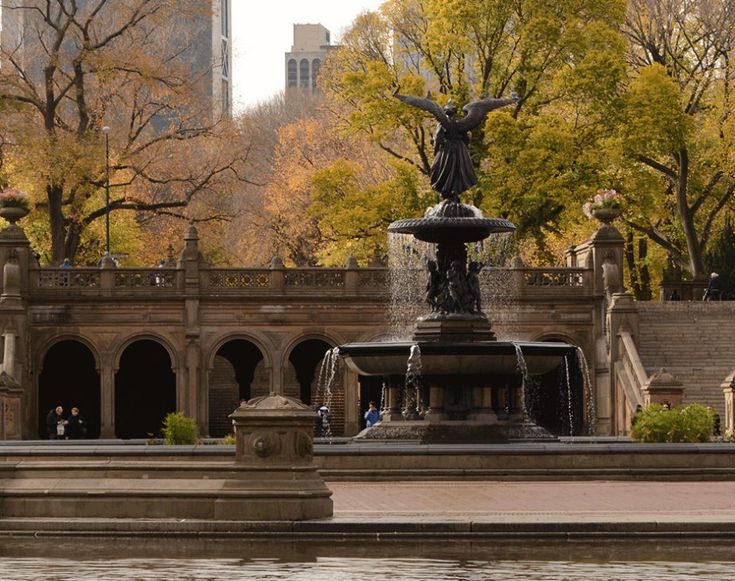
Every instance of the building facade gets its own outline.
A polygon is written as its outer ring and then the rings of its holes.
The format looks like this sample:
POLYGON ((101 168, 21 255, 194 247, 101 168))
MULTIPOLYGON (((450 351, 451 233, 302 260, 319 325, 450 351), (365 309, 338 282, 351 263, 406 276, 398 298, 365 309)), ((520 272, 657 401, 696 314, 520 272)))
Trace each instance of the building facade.
POLYGON ((285 52, 285 87, 287 92, 297 89, 313 93, 316 89, 319 71, 328 54, 335 46, 331 44, 330 32, 322 24, 293 24, 293 44, 290 52, 285 52))
MULTIPOLYGON (((231 0, 209 0, 212 8, 195 6, 193 13, 182 14, 176 21, 157 25, 158 33, 163 36, 170 53, 176 54, 176 58, 190 67, 191 76, 201 88, 202 108, 212 113, 214 119, 232 116, 232 81, 231 0)), ((4 57, 4 66, 10 66, 8 60, 10 55, 22 66, 24 71, 33 71, 32 83, 42 87, 43 61, 36 53, 48 40, 41 18, 41 12, 30 8, 46 4, 37 0, 0 0, 2 27, 0 31, 0 43, 4 57)), ((78 13, 85 17, 88 6, 87 0, 77 0, 76 5, 78 13)), ((70 51, 75 50, 75 42, 71 31, 64 42, 70 51)), ((60 8, 51 3, 49 8, 52 12, 60 8)), ((110 4, 110 10, 114 10, 114 5, 110 4)))
MULTIPOLYGON (((334 435, 353 435, 362 428, 362 415, 369 400, 380 401, 381 379, 358 376, 343 367, 328 393, 320 378, 324 353, 343 343, 369 341, 385 336, 391 329, 388 294, 389 271, 384 268, 360 268, 353 261, 344 268, 286 268, 276 259, 269 268, 214 268, 202 260, 195 228, 188 228, 180 254, 165 269, 93 268, 66 269, 38 267, 21 227, 11 226, 0 232, 0 372, 0 438, 43 438, 46 414, 55 406, 79 407, 90 423, 89 437, 145 438, 160 431, 161 421, 167 412, 178 411, 196 419, 202 435, 221 436, 230 431, 229 415, 241 400, 274 392, 295 397, 313 406, 330 404, 334 435)), ((577 254, 579 264, 562 268, 528 268, 520 264, 501 270, 509 299, 487 309, 497 334, 506 338, 537 341, 562 340, 581 347, 592 373, 591 391, 583 397, 594 400, 597 432, 606 435, 613 429, 609 369, 604 349, 606 296, 601 264, 612 256, 622 266, 622 239, 616 230, 611 237, 598 236, 577 254)), ((553 398, 558 399, 558 382, 554 377, 548 387, 553 398)))

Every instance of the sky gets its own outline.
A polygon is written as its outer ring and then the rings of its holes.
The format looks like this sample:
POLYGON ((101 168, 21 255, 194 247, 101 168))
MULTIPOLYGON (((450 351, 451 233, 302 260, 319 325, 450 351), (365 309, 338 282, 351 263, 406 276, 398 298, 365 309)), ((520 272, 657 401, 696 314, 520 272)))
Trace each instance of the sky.
POLYGON ((384 0, 232 0, 233 70, 233 103, 236 112, 267 99, 284 88, 284 53, 290 50, 293 39, 293 23, 321 23, 330 31, 333 44, 339 42, 342 33, 359 13, 377 9, 384 0))

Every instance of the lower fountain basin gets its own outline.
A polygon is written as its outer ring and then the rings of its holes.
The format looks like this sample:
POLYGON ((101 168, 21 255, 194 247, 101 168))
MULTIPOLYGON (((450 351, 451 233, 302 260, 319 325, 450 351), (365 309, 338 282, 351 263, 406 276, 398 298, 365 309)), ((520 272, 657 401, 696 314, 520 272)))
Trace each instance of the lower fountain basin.
POLYGON ((516 345, 520 347, 530 375, 537 375, 547 373, 560 365, 565 355, 575 354, 576 347, 564 343, 520 342, 502 342, 498 341, 474 342, 453 342, 435 341, 431 342, 382 342, 345 344, 339 347, 339 352, 351 370, 361 375, 370 376, 402 376, 406 374, 408 357, 412 346, 418 345, 421 352, 422 376, 455 376, 518 375, 518 364, 516 345))

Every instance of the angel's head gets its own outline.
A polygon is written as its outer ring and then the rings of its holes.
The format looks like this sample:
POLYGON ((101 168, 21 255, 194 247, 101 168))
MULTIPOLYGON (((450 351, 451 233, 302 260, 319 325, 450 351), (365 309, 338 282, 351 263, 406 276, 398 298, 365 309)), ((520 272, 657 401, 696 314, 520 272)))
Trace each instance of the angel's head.
POLYGON ((451 99, 446 103, 448 104, 444 107, 444 111, 447 116, 447 117, 451 118, 457 113, 457 109, 453 101, 451 99))

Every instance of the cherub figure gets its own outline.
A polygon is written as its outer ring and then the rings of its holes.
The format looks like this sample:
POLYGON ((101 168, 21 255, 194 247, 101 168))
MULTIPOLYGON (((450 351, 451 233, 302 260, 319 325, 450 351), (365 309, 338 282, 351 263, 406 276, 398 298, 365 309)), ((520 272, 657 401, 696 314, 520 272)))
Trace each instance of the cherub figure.
POLYGON ((440 297, 442 293, 442 274, 439 270, 436 261, 432 260, 428 260, 427 264, 429 273, 429 277, 426 284, 425 300, 431 307, 433 311, 437 311, 440 309, 441 303, 440 297))
POLYGON ((468 267, 467 284, 468 282, 470 302, 469 308, 470 312, 481 313, 481 290, 479 278, 479 274, 484 265, 475 261, 471 261, 468 267))

